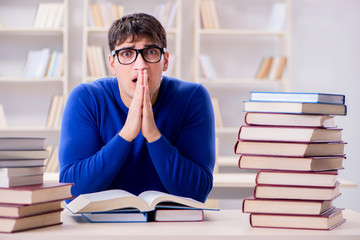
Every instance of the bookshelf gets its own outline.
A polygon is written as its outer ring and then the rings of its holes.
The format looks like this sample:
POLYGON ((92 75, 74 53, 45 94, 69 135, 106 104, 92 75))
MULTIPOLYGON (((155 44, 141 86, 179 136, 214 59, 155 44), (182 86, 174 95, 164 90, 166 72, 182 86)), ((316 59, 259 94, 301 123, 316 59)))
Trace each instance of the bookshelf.
POLYGON ((116 0, 108 1, 102 0, 98 1, 92 0, 84 0, 83 9, 83 36, 82 63, 83 73, 82 82, 90 82, 102 77, 110 75, 108 67, 108 62, 109 48, 107 44, 107 33, 113 18, 113 14, 108 10, 115 6, 120 8, 117 14, 122 15, 137 12, 143 12, 151 14, 157 17, 163 24, 166 30, 168 39, 168 50, 170 54, 170 60, 169 69, 166 75, 181 78, 181 24, 182 20, 181 5, 181 0, 157 0, 151 1, 143 0, 129 1, 131 0, 124 1, 116 0), (89 61, 94 58, 88 58, 95 52, 102 57, 99 64, 103 67, 103 71, 94 71, 89 68, 89 61), (100 18, 103 19, 104 24, 99 24, 99 20, 94 20, 99 18, 94 16, 98 12, 100 8, 100 18), (98 5, 98 11, 94 10, 94 6, 98 5), (89 51, 89 47, 94 49, 89 51))
POLYGON ((219 158, 233 155, 233 149, 239 128, 244 117, 242 102, 248 99, 250 90, 269 91, 285 91, 290 89, 291 81, 291 21, 291 0, 194 0, 195 17, 194 22, 194 66, 193 77, 194 81, 203 84, 209 91, 211 96, 218 98, 221 113, 214 118, 222 118, 223 126, 216 129, 216 134, 219 140, 219 158), (285 56, 286 62, 285 69, 279 79, 270 78, 270 73, 263 79, 255 78, 265 57, 285 56), (205 68, 200 60, 202 56, 207 56, 209 62, 205 68), (209 67, 216 75, 205 72, 209 67))
POLYGON ((0 48, 1 55, 0 56, 0 102, 3 106, 7 125, 0 129, 0 136, 33 136, 46 137, 51 144, 57 144, 59 133, 59 127, 47 128, 46 123, 53 94, 60 94, 66 97, 68 93, 68 4, 68 0, 20 0, 10 1, 0 0, 0 15, 2 24, 0 28, 0 37, 1 41, 0 48), (31 62, 32 64, 40 62, 44 60, 42 66, 34 64, 30 69, 42 69, 41 74, 35 76, 30 74, 31 72, 25 73, 25 66, 31 62), (31 52, 39 52, 45 49, 46 54, 35 57, 30 62, 29 58, 31 52), (43 14, 39 14, 40 5, 43 9, 43 14), (40 15, 40 20, 35 23, 35 19, 40 15), (45 16, 46 11, 49 15, 45 16))

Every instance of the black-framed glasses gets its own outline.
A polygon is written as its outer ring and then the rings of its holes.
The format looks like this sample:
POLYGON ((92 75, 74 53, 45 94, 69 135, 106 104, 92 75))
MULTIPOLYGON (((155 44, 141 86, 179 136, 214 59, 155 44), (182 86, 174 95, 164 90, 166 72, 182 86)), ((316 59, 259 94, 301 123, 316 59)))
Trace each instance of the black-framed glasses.
POLYGON ((118 60, 120 64, 127 65, 128 65, 136 61, 137 58, 139 53, 140 53, 142 57, 146 62, 151 63, 156 63, 160 61, 161 59, 162 54, 166 52, 166 48, 154 47, 148 47, 146 48, 140 49, 126 48, 115 50, 112 51, 112 56, 116 55, 118 60))

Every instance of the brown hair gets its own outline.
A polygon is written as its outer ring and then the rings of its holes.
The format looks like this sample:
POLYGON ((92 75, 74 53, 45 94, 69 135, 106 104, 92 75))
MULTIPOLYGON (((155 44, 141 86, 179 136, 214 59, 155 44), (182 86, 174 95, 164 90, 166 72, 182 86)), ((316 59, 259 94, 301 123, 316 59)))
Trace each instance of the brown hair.
POLYGON ((144 36, 148 37, 161 47, 167 48, 167 44, 166 31, 158 20, 154 17, 148 14, 142 13, 136 13, 132 14, 126 15, 119 19, 114 21, 108 32, 108 41, 110 52, 115 49, 115 46, 124 43, 130 37, 132 41, 136 41, 139 36, 144 36))

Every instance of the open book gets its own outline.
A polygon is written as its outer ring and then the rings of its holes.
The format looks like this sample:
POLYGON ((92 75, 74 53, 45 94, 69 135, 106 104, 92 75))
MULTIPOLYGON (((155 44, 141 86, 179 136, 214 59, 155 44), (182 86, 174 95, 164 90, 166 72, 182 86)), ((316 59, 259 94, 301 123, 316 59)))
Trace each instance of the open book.
MULTIPOLYGON (((146 191, 137 196, 130 193, 124 190, 116 189, 118 190, 108 190, 99 192, 80 195, 68 204, 65 206, 73 213, 82 213, 87 219, 91 221, 91 217, 97 217, 93 222, 124 221, 128 220, 115 220, 115 214, 125 216, 129 216, 132 220, 128 221, 137 221, 132 219, 135 216, 130 216, 129 213, 137 214, 140 216, 144 215, 145 218, 141 217, 138 221, 146 221, 147 213, 152 212, 151 216, 156 216, 156 209, 179 210, 184 210, 184 212, 188 210, 196 210, 200 213, 204 210, 218 210, 210 207, 203 203, 190 198, 182 197, 157 191, 146 191), (100 215, 103 218, 99 219, 100 215), (111 217, 111 221, 108 217, 111 217)), ((192 219, 184 216, 184 218, 178 219, 179 215, 174 211, 175 216, 168 215, 167 221, 201 221, 203 214, 198 214, 197 216, 201 216, 201 220, 199 217, 192 219)))

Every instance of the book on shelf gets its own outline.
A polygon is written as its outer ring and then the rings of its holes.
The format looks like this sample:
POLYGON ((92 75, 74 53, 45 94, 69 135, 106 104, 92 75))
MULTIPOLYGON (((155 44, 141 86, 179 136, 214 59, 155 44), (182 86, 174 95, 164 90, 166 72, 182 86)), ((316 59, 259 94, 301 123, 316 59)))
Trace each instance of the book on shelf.
POLYGON ((160 209, 189 209, 212 210, 216 210, 210 207, 203 203, 189 198, 177 196, 157 191, 146 191, 137 196, 123 190, 118 189, 116 190, 108 190, 99 192, 80 195, 65 206, 68 209, 73 213, 88 213, 101 212, 105 217, 102 221, 106 221, 106 214, 110 214, 112 218, 115 210, 120 214, 128 213, 129 208, 136 210, 140 213, 146 213, 160 209), (172 203, 170 208, 168 205, 172 203), (160 206, 165 204, 165 206, 160 206))
POLYGON ((48 172, 57 172, 59 171, 59 167, 58 154, 59 145, 56 145, 52 147, 51 155, 50 153, 46 166, 45 171, 48 172))
POLYGON ((220 28, 219 24, 219 20, 217 10, 216 5, 214 0, 201 0, 200 3, 200 15, 202 26, 205 29, 218 29, 220 28))
POLYGON ((45 166, 37 166, 35 167, 1 167, 0 170, 0 177, 13 177, 22 176, 39 175, 44 173, 45 166))
POLYGON ((0 128, 5 128, 7 127, 7 123, 5 115, 4 109, 2 104, 0 104, 0 128))
POLYGON ((216 97, 211 97, 211 99, 214 111, 215 123, 215 127, 218 128, 223 128, 224 126, 222 117, 221 112, 221 110, 218 98, 216 97))
POLYGON ((21 186, 33 185, 38 184, 42 184, 43 182, 43 174, 37 174, 39 175, 35 175, 15 176, 0 176, 0 188, 7 188, 21 186))
POLYGON ((284 71, 286 66, 287 58, 283 56, 277 56, 273 58, 269 71, 268 76, 269 79, 273 80, 277 80, 282 78, 284 71))
POLYGON ((260 66, 256 74, 256 79, 266 79, 268 76, 271 66, 273 59, 273 57, 264 57, 261 62, 260 66))
POLYGON ((3 150, 17 150, 22 149, 20 150, 40 149, 44 149, 45 145, 45 138, 35 137, 0 137, 0 149, 3 150))
POLYGON ((242 154, 239 159, 238 164, 239 169, 256 169, 279 170, 306 171, 322 171, 336 169, 343 169, 343 164, 344 156, 337 156, 315 157, 295 157, 281 156, 259 155, 252 155, 242 154))
POLYGON ((346 221, 343 216, 341 208, 335 208, 323 214, 317 215, 295 215, 291 214, 287 215, 283 214, 275 214, 253 213, 250 214, 250 223, 252 227, 280 228, 285 228, 322 230, 330 230, 340 225, 346 221))
POLYGON ((257 184, 254 189, 254 198, 277 199, 284 199, 307 200, 332 200, 336 198, 341 194, 339 188, 339 181, 334 186, 330 187, 314 186, 304 186, 282 185, 267 185, 257 184))
POLYGON ((45 149, 40 149, 38 150, 0 150, 0 161, 4 160, 17 159, 44 159, 48 157, 48 151, 45 149))
POLYGON ((314 186, 333 187, 337 184, 338 170, 326 171, 309 172, 293 171, 288 171, 266 170, 259 170, 256 175, 255 180, 255 184, 266 185, 281 185, 304 186, 314 186))
POLYGON ((250 112, 246 112, 244 120, 247 125, 260 125, 283 126, 287 126, 310 127, 334 128, 338 126, 335 123, 333 115, 329 115, 303 114, 272 113, 250 112))
POLYGON ((156 5, 154 11, 153 16, 157 18, 165 29, 169 29, 173 27, 176 14, 177 6, 176 2, 170 1, 166 1, 168 2, 159 3, 161 4, 156 5))
POLYGON ((200 54, 200 64, 202 68, 204 74, 207 79, 214 79, 218 76, 217 75, 216 73, 210 57, 209 55, 205 54, 200 54))
POLYGON ((257 199, 253 197, 249 197, 244 199, 242 205, 242 209, 243 213, 262 213, 285 214, 310 215, 316 215, 323 214, 328 211, 334 208, 332 200, 295 200, 289 199, 291 200, 275 199, 257 199))
POLYGON ((334 104, 310 103, 304 102, 306 103, 300 102, 283 102, 261 101, 245 101, 245 112, 264 112, 283 113, 287 113, 310 114, 316 114, 339 115, 347 115, 347 109, 346 105, 334 104))
POLYGON ((42 183, 44 184, 15 187, 9 188, 0 188, 0 203, 21 204, 31 204, 42 203, 51 201, 68 199, 72 198, 71 190, 72 184, 70 183, 42 183))
POLYGON ((279 32, 284 31, 286 23, 286 18, 287 4, 285 3, 274 3, 272 7, 272 8, 268 24, 268 31, 274 31, 279 32))
POLYGON ((282 142, 248 141, 238 140, 235 145, 235 154, 263 155, 284 156, 305 157, 341 155, 345 154, 344 153, 344 145, 347 143, 341 142, 307 142, 282 142))
POLYGON ((59 201, 53 201, 42 203, 34 204, 28 205, 30 204, 14 204, 0 203, 0 217, 20 218, 49 212, 59 211, 63 209, 63 205, 62 200, 57 200, 59 201))
POLYGON ((280 102, 278 101, 285 102, 306 102, 315 103, 336 104, 345 104, 345 95, 339 94, 320 93, 312 92, 274 92, 254 91, 250 91, 250 101, 271 101, 280 102))
POLYGON ((52 96, 52 98, 49 109, 46 125, 47 128, 59 128, 61 124, 63 110, 65 102, 65 100, 64 96, 59 94, 56 94, 52 96))
POLYGON ((89 72, 90 76, 97 77, 103 77, 108 75, 107 70, 107 68, 105 62, 105 57, 104 52, 102 46, 87 46, 87 57, 89 72))
POLYGON ((56 28, 60 27, 63 21, 64 13, 64 5, 63 3, 59 3, 43 2, 38 5, 36 13, 33 24, 34 29, 35 28, 43 28, 47 29, 56 28))
POLYGON ((62 223, 61 218, 61 214, 62 210, 58 211, 40 214, 24 217, 18 218, 0 217, 0 232, 6 233, 10 233, 22 231, 32 229, 43 227, 51 226, 60 224, 62 223))
POLYGON ((90 4, 88 14, 88 19, 89 19, 88 23, 90 27, 95 27, 106 28, 111 26, 112 22, 120 18, 124 15, 124 7, 123 5, 113 4, 109 2, 110 3, 102 3, 90 4))
POLYGON ((41 159, 0 159, 0 167, 3 168, 10 168, 25 167, 29 167, 44 166, 45 164, 45 159, 47 158, 43 158, 41 159))
POLYGON ((238 139, 243 140, 266 141, 274 141, 297 142, 338 142, 342 140, 342 129, 336 128, 328 128, 306 127, 280 126, 262 126, 242 125, 239 130, 238 135, 238 139))

